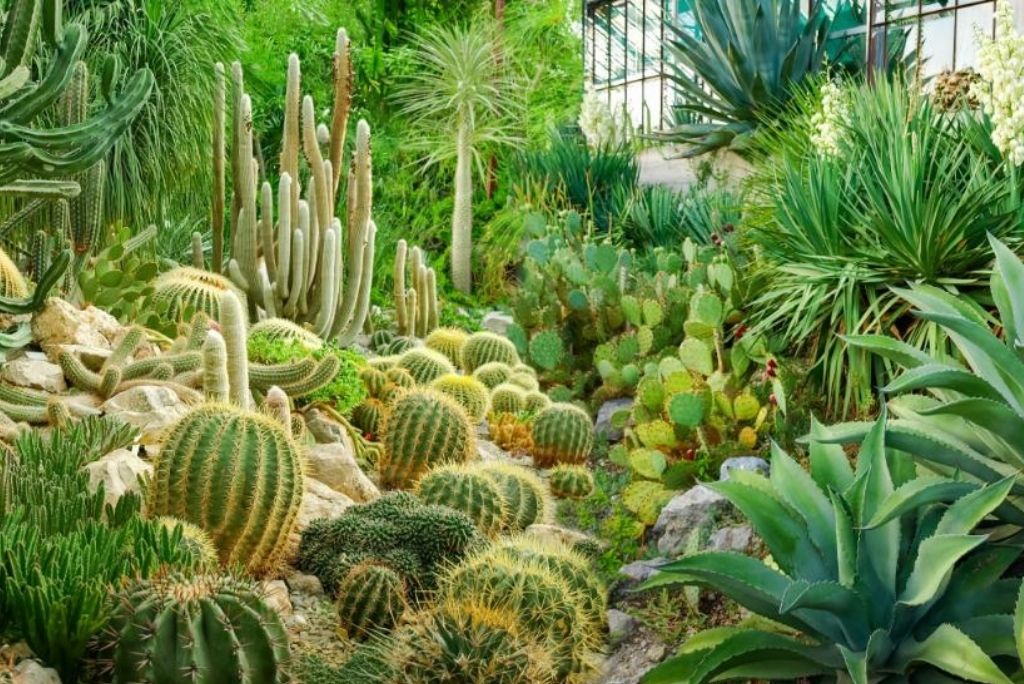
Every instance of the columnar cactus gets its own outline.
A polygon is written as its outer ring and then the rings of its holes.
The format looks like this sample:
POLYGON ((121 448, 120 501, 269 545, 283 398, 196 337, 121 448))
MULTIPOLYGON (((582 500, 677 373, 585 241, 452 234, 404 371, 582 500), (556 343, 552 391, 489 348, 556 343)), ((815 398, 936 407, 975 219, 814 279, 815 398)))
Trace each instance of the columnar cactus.
POLYGON ((589 415, 577 406, 565 403, 555 403, 539 413, 532 423, 532 445, 531 454, 537 467, 548 468, 561 463, 578 464, 584 462, 589 455, 593 445, 593 426, 589 415))
POLYGON ((228 372, 228 363, 227 350, 223 336, 215 330, 209 330, 203 348, 203 376, 202 381, 204 394, 209 401, 216 402, 227 402, 230 398, 230 382, 228 372))
POLYGON ((428 384, 443 375, 454 373, 454 367, 444 355, 426 348, 413 348, 403 354, 398 362, 398 367, 407 371, 418 384, 428 384))
POLYGON ((4 250, 0 249, 0 296, 7 297, 26 297, 28 294, 28 285, 22 273, 4 250))
POLYGON ((432 388, 451 397, 463 408, 474 423, 479 423, 483 421, 488 412, 490 401, 490 394, 487 388, 479 381, 471 376, 452 374, 446 374, 434 380, 431 384, 432 388))
POLYGON ((376 227, 372 217, 372 177, 369 124, 361 120, 356 127, 355 148, 345 189, 348 218, 344 222, 334 214, 341 177, 352 84, 349 41, 344 30, 338 30, 334 53, 334 98, 331 123, 327 131, 327 159, 321 148, 312 97, 301 98, 300 62, 294 53, 288 61, 284 124, 276 190, 267 182, 257 185, 258 166, 252 134, 252 100, 245 90, 242 69, 238 62, 231 67, 234 81, 234 133, 232 141, 233 185, 230 212, 233 242, 233 258, 226 267, 230 278, 247 294, 251 316, 281 317, 309 325, 318 336, 347 346, 361 330, 367 317, 372 283, 376 227), (308 178, 300 177, 302 167, 308 169, 308 178), (300 166, 300 149, 306 163, 300 166))
POLYGON ((472 372, 472 375, 479 380, 490 389, 493 389, 499 385, 508 382, 512 376, 513 370, 509 365, 499 362, 491 362, 481 366, 472 372))
POLYGON ((130 585, 115 605, 109 627, 104 638, 112 679, 115 684, 150 682, 154 684, 175 684, 185 678, 197 684, 275 684, 290 681, 287 675, 289 656, 287 632, 280 618, 263 600, 255 586, 245 581, 217 576, 172 576, 159 577, 130 585))
POLYGON ((397 245, 394 266, 394 295, 396 311, 396 319, 399 335, 421 337, 425 337, 438 326, 439 311, 435 270, 427 265, 425 253, 417 247, 409 249, 405 240, 399 240, 397 245), (407 254, 409 263, 410 285, 407 290, 406 270, 407 254))
POLYGON ((420 499, 427 503, 447 506, 464 513, 472 519, 481 533, 489 537, 494 537, 500 532, 506 516, 501 488, 497 481, 471 466, 450 464, 434 468, 422 477, 417 484, 416 492, 420 499))
POLYGON ((336 608, 340 624, 350 637, 363 638, 376 632, 390 630, 398 621, 406 609, 406 584, 400 575, 389 567, 370 561, 354 566, 339 584, 336 608))
POLYGON ((475 467, 482 473, 493 479, 498 485, 502 495, 504 515, 503 528, 506 532, 523 531, 531 525, 545 520, 548 509, 548 497, 545 485, 531 469, 504 462, 492 461, 478 464, 475 467))
POLYGON ((295 524, 303 493, 302 461, 288 431, 270 417, 234 406, 207 404, 195 408, 176 424, 159 452, 148 503, 154 515, 171 515, 197 525, 207 532, 218 549, 222 563, 228 567, 242 565, 252 574, 266 574, 277 568, 295 524))
POLYGON ((514 344, 506 338, 487 331, 482 331, 473 334, 467 339, 463 348, 463 366, 467 373, 471 373, 485 364, 499 362, 512 366, 518 364, 520 360, 514 344))
POLYGON ((502 413, 517 414, 525 410, 526 402, 526 391, 517 385, 509 383, 504 383, 494 388, 491 393, 491 401, 490 410, 494 413, 502 413))
POLYGON ((563 464, 555 467, 549 472, 549 481, 552 494, 558 498, 581 499, 587 497, 593 492, 594 486, 593 474, 584 466, 563 464))
POLYGON ((384 452, 380 466, 382 485, 388 488, 409 487, 432 466, 447 463, 463 463, 475 457, 475 436, 474 429, 464 410, 448 397, 432 390, 410 390, 399 396, 392 405, 385 420, 382 438, 384 452))
POLYGON ((425 346, 443 354, 450 360, 455 367, 462 367, 462 349, 469 336, 465 331, 457 328, 437 328, 428 334, 424 340, 425 346))

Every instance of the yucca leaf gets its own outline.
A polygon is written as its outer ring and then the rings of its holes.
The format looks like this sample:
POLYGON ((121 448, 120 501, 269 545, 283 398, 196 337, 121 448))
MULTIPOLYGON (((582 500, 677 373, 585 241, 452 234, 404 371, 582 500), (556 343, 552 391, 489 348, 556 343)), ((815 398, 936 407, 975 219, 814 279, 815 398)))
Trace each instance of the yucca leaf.
POLYGON ((1021 325, 1024 325, 1024 265, 1014 252, 996 237, 989 235, 989 241, 995 254, 995 267, 993 271, 993 295, 999 309, 1001 321, 1009 339, 1013 340, 1018 347, 1024 346, 1024 340, 1021 336, 1021 325), (1001 287, 995 287, 997 276, 1001 287))
POLYGON ((1008 678, 983 650, 965 634, 951 625, 942 625, 922 641, 908 640, 901 645, 894 657, 895 661, 903 666, 901 671, 906 671, 913 663, 926 663, 952 675, 971 681, 989 684, 1012 684, 1012 680, 1008 678))
POLYGON ((919 547, 911 574, 899 598, 900 605, 919 606, 933 600, 950 576, 955 565, 964 556, 986 541, 984 536, 971 536, 960 534, 935 534, 924 540, 919 547))
POLYGON ((918 509, 927 504, 953 501, 979 488, 978 484, 933 476, 923 476, 906 483, 895 491, 886 499, 873 516, 865 525, 865 529, 872 529, 918 509))

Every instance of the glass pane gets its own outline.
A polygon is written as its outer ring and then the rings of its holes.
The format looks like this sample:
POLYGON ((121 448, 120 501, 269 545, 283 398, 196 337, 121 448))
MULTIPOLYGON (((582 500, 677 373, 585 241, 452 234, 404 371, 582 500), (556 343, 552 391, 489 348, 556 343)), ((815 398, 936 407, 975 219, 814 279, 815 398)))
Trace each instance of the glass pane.
POLYGON ((994 5, 986 4, 963 8, 959 10, 956 34, 956 59, 955 68, 959 70, 968 67, 974 67, 977 63, 977 52, 978 46, 976 38, 978 31, 982 32, 987 36, 991 37, 993 32, 994 5))
POLYGON ((925 76, 931 76, 953 68, 953 51, 956 21, 953 10, 938 14, 922 17, 921 22, 921 34, 923 42, 919 59, 925 59, 921 73, 925 76))

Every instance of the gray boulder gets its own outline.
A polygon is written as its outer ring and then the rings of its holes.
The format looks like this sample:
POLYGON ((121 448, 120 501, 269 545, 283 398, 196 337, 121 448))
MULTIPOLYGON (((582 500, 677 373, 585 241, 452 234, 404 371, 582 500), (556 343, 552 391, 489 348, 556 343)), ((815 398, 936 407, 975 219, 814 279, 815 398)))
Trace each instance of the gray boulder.
POLYGON ((595 434, 599 435, 604 434, 607 439, 611 442, 616 442, 621 440, 624 435, 623 429, 613 426, 612 421, 613 416, 620 411, 627 411, 632 408, 634 401, 632 398, 620 398, 607 401, 599 408, 595 421, 595 434))
POLYGON ((703 485, 697 485, 674 497, 662 510, 656 523, 651 532, 652 537, 660 554, 669 557, 674 557, 697 549, 702 540, 710 536, 717 523, 729 512, 731 505, 726 498, 703 485))
POLYGON ((732 457, 725 460, 720 467, 720 480, 724 481, 729 479, 730 472, 738 470, 754 472, 766 476, 770 474, 770 465, 765 459, 753 456, 743 456, 741 457, 732 457))

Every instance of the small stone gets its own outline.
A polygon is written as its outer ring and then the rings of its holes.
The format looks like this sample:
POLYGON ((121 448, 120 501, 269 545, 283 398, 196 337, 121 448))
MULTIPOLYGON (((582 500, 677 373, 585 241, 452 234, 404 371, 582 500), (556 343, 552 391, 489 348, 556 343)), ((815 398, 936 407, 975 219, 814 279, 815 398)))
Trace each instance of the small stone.
POLYGON ((271 580, 262 582, 263 599, 267 606, 283 617, 290 615, 293 610, 287 586, 283 580, 271 580))
POLYGON ((580 542, 587 541, 594 541, 591 537, 580 531, 555 525, 539 523, 535 523, 526 529, 526 534, 540 538, 559 542, 570 547, 580 542))
POLYGON ((634 617, 623 611, 615 609, 611 609, 607 611, 607 620, 609 636, 612 642, 619 642, 628 637, 638 623, 634 617))
POLYGON ((697 485, 676 496, 663 508, 651 533, 659 552, 664 556, 673 557, 687 550, 693 550, 694 541, 707 532, 729 511, 731 505, 726 498, 703 485, 697 485))
POLYGON ((506 451, 494 443, 488 440, 481 439, 477 441, 477 450, 480 460, 486 462, 505 462, 513 460, 512 456, 506 451))
POLYGON ((130 492, 142 495, 144 481, 153 474, 153 466, 143 460, 131 450, 123 448, 114 451, 84 466, 89 476, 89 490, 94 493, 102 484, 104 492, 104 501, 113 507, 121 497, 130 492))
POLYGON ((712 536, 708 546, 709 550, 725 552, 736 552, 743 553, 748 550, 754 537, 752 529, 749 525, 736 525, 722 528, 716 531, 712 536))
POLYGON ((656 663, 661 661, 665 657, 666 651, 665 644, 657 643, 650 646, 647 650, 645 654, 649 660, 656 663))
POLYGON ((321 582, 316 576, 302 573, 295 572, 284 579, 293 594, 299 594, 305 596, 324 596, 324 591, 321 582))
POLYGON ((623 438, 624 432, 622 428, 613 427, 612 419, 615 414, 621 411, 629 411, 632 407, 635 401, 631 398, 619 398, 606 401, 599 409, 595 421, 595 434, 599 435, 604 434, 606 439, 610 442, 618 442, 623 438))
POLYGON ((655 559, 635 561, 623 566, 619 569, 618 574, 636 583, 641 583, 646 581, 656 574, 660 567, 670 562, 670 559, 664 558, 655 558, 655 559))
POLYGON ((166 430, 172 426, 184 415, 188 412, 188 407, 174 391, 167 387, 156 385, 140 385, 124 391, 108 399, 101 407, 104 412, 119 418, 130 424, 139 428, 142 432, 141 442, 145 444, 158 442, 166 430))
POLYGON ((305 481, 305 490, 301 508, 298 516, 297 529, 301 533, 314 519, 325 518, 332 519, 340 516, 346 510, 355 503, 352 499, 345 495, 332 489, 325 484, 313 478, 307 477, 305 481))
POLYGON ((380 496, 378 488, 362 471, 356 461, 354 446, 346 433, 344 441, 327 444, 316 444, 307 451, 308 475, 324 483, 333 489, 346 495, 354 501, 361 503, 372 501, 380 496))
POLYGON ((304 615, 297 613, 288 617, 285 622, 288 627, 297 632, 305 631, 309 625, 309 619, 304 615))
POLYGON ((514 322, 514 318, 509 314, 499 311, 492 311, 485 314, 482 320, 481 327, 485 330, 504 336, 507 334, 508 329, 514 322))
POLYGON ((3 364, 0 376, 5 381, 16 386, 56 393, 64 392, 67 388, 63 371, 60 366, 44 359, 39 360, 24 356, 3 364))
POLYGON ((60 684, 61 682, 59 675, 54 669, 45 667, 37 661, 29 659, 30 660, 22 660, 14 669, 13 676, 11 680, 12 684, 60 684))
POLYGON ((342 442, 348 440, 348 435, 344 427, 332 420, 316 409, 311 409, 306 416, 306 425, 318 443, 333 443, 342 442))
POLYGON ((720 467, 720 480, 724 481, 729 479, 729 474, 731 471, 738 470, 748 471, 760 474, 767 477, 770 472, 770 465, 766 460, 759 457, 749 456, 732 457, 725 460, 720 467))

